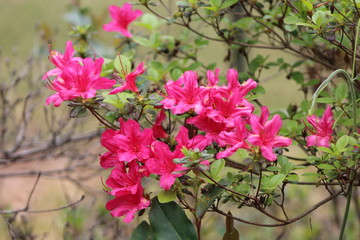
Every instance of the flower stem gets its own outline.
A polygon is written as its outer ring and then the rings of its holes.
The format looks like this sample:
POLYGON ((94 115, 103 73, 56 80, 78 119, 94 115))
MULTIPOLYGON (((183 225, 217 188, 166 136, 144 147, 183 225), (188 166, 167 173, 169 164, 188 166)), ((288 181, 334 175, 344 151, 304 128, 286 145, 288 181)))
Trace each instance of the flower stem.
MULTIPOLYGON (((352 73, 351 78, 353 79, 349 79, 349 76, 347 76, 347 81, 348 79, 350 89, 353 107, 353 134, 355 133, 357 129, 356 110, 356 100, 355 89, 353 83, 353 82, 355 78, 356 67, 355 69, 356 61, 356 52, 359 34, 360 24, 360 20, 359 18, 357 25, 355 40, 354 47, 354 52, 352 68, 352 73)), ((353 182, 355 178, 356 172, 351 170, 350 175, 350 180, 347 197, 346 205, 342 224, 340 233, 339 240, 343 239, 345 233, 345 229, 349 213, 352 197, 353 186, 353 182)), ((355 157, 353 153, 353 161, 355 157)))

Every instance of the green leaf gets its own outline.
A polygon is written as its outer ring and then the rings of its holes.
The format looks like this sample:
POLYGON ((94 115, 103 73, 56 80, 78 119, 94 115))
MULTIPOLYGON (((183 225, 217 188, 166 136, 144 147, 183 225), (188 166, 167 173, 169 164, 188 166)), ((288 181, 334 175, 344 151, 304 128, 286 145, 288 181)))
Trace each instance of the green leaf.
POLYGON ((114 61, 114 66, 115 68, 119 73, 122 78, 125 78, 127 74, 129 74, 131 71, 131 66, 132 66, 131 62, 129 58, 123 55, 117 55, 114 61))
POLYGON ((175 81, 178 79, 179 79, 179 77, 184 73, 178 68, 176 68, 170 72, 172 73, 170 74, 172 79, 175 81))
POLYGON ((161 190, 163 191, 160 191, 158 195, 158 199, 160 203, 165 203, 173 201, 176 199, 176 192, 171 190, 165 191, 166 190, 161 190))
POLYGON ((321 11, 316 11, 313 15, 312 17, 312 21, 315 23, 318 28, 320 28, 326 20, 326 16, 325 12, 321 11))
POLYGON ((313 10, 313 6, 311 2, 307 0, 301 0, 302 2, 310 12, 311 11, 313 10))
POLYGON ((222 3, 220 9, 224 9, 230 7, 238 2, 240 0, 226 0, 226 1, 222 3))
POLYGON ((309 27, 313 29, 317 29, 317 26, 316 25, 303 22, 298 23, 295 25, 297 25, 309 27))
POLYGON ((215 181, 219 181, 221 178, 220 174, 223 169, 224 169, 225 165, 225 160, 223 159, 218 159, 220 160, 215 160, 211 165, 210 170, 211 176, 215 181))
POLYGON ((271 177, 270 181, 270 185, 272 189, 274 189, 284 181, 285 177, 285 175, 283 174, 276 174, 278 175, 273 175, 275 176, 271 177))
POLYGON ((234 186, 233 190, 242 194, 246 194, 245 195, 249 194, 252 189, 250 185, 246 184, 239 184, 235 186, 234 186))
POLYGON ((326 147, 317 147, 318 150, 331 154, 334 154, 334 152, 330 149, 326 147))
POLYGON ((138 23, 136 24, 144 27, 151 31, 156 30, 160 25, 161 24, 157 17, 152 14, 148 13, 145 13, 141 18, 141 23, 138 23))
POLYGON ((184 210, 174 202, 172 202, 161 204, 155 197, 152 201, 151 208, 149 214, 150 224, 153 230, 154 235, 156 240, 196 240, 197 236, 194 227, 191 222, 186 216, 184 210))
POLYGON ((275 172, 280 171, 281 168, 276 166, 269 166, 271 167, 267 167, 266 170, 270 171, 274 171, 275 172))
POLYGON ((316 102, 321 103, 334 103, 335 101, 333 98, 329 97, 321 97, 322 98, 318 98, 316 101, 316 102))
POLYGON ((299 176, 296 174, 292 174, 290 175, 289 175, 285 178, 289 181, 298 181, 299 180, 299 176))
POLYGON ((291 73, 290 77, 294 80, 295 80, 296 83, 301 84, 304 82, 304 78, 302 73, 300 72, 294 72, 292 73, 291 73))
POLYGON ((345 135, 341 137, 337 140, 336 144, 336 148, 339 149, 337 150, 343 152, 346 148, 347 144, 348 146, 349 141, 349 137, 346 135, 345 135))
POLYGON ((259 55, 258 55, 253 59, 252 59, 249 65, 249 72, 252 74, 254 74, 257 69, 265 62, 265 58, 263 56, 259 55))
POLYGON ((198 36, 195 40, 195 44, 198 46, 204 46, 209 44, 209 41, 208 40, 203 38, 199 36, 199 38, 198 36))
POLYGON ((112 73, 113 73, 114 69, 114 60, 106 58, 104 58, 104 63, 102 67, 101 77, 104 77, 112 73))
POLYGON ((108 111, 105 115, 105 119, 110 122, 113 123, 115 122, 117 115, 117 113, 110 111, 108 111))
POLYGON ((343 83, 339 84, 336 88, 335 93, 336 99, 337 97, 338 102, 340 102, 344 99, 347 98, 348 94, 348 89, 347 84, 343 83))
POLYGON ((150 225, 145 221, 142 221, 136 228, 132 234, 130 240, 156 240, 156 239, 150 225))
POLYGON ((120 109, 123 109, 125 105, 128 101, 127 99, 130 98, 134 98, 134 94, 125 92, 120 93, 111 95, 104 96, 104 100, 103 101, 107 103, 111 104, 116 107, 120 109))
POLYGON ((300 22, 300 19, 296 16, 288 16, 284 18, 284 23, 289 24, 296 24, 300 22))
POLYGON ((219 9, 220 6, 222 2, 222 0, 210 0, 210 2, 211 6, 217 8, 215 9, 219 9))
POLYGON ((251 17, 245 17, 243 18, 242 18, 234 23, 234 26, 241 29, 245 30, 248 29, 253 20, 251 17))
POLYGON ((140 45, 148 47, 152 47, 152 42, 147 38, 142 37, 138 36, 133 36, 132 39, 133 40, 140 45))
POLYGON ((336 169, 335 167, 329 164, 319 164, 318 166, 319 168, 327 170, 336 169))
POLYGON ((207 184, 204 189, 205 191, 196 203, 196 214, 200 219, 204 216, 206 212, 211 206, 216 198, 221 195, 224 191, 224 189, 212 184, 207 184))

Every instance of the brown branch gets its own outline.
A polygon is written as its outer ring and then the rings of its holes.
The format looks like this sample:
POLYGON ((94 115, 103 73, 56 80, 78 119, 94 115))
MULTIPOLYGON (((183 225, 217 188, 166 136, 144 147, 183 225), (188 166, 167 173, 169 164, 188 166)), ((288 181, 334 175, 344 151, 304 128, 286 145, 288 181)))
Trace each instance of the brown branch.
POLYGON ((56 211, 62 210, 73 206, 77 204, 82 201, 85 197, 83 194, 80 199, 76 201, 65 205, 60 207, 50 209, 36 210, 25 209, 25 208, 17 210, 0 210, 0 214, 12 214, 21 212, 34 213, 44 213, 56 211))
POLYGON ((283 223, 273 224, 265 224, 252 222, 239 218, 232 216, 229 215, 216 208, 213 208, 213 211, 225 216, 231 217, 235 220, 241 222, 252 225, 264 227, 278 227, 287 225, 295 222, 301 219, 315 210, 321 206, 335 198, 343 192, 344 191, 340 191, 335 194, 330 196, 319 202, 305 212, 293 218, 288 220, 284 220, 284 222, 283 223))

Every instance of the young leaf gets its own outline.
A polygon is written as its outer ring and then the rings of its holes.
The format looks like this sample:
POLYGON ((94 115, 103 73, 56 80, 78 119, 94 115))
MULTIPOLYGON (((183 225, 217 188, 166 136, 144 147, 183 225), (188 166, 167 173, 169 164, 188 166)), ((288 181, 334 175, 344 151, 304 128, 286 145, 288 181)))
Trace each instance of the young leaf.
POLYGON ((348 89, 347 84, 343 83, 342 83, 338 85, 335 91, 335 95, 338 101, 339 102, 340 102, 344 99, 347 98, 348 94, 348 89))
POLYGON ((227 8, 232 6, 238 2, 238 0, 228 0, 224 2, 221 4, 220 10, 223 9, 227 8))
POLYGON ((296 16, 289 16, 285 17, 283 21, 285 22, 283 23, 290 24, 296 24, 300 22, 301 20, 296 16))
POLYGON ((278 175, 274 175, 270 180, 270 185, 271 189, 275 189, 278 185, 282 183, 285 178, 285 175, 283 174, 276 174, 278 175))
POLYGON ((162 190, 158 195, 158 199, 160 203, 165 203, 173 201, 176 199, 176 192, 171 190, 165 191, 166 190, 162 190))
POLYGON ((153 230, 154 235, 156 240, 196 240, 197 236, 194 227, 191 222, 187 217, 184 212, 182 208, 174 202, 162 204, 155 197, 152 201, 151 208, 149 214, 150 224, 153 230))
POLYGON ((211 176, 215 181, 219 181, 221 178, 221 176, 219 176, 222 170, 224 169, 225 165, 225 161, 224 159, 220 159, 215 161, 211 164, 211 166, 210 170, 211 176))
POLYGON ((336 147, 338 150, 339 151, 344 151, 346 147, 347 146, 349 141, 349 137, 346 135, 344 135, 338 139, 336 143, 336 147))

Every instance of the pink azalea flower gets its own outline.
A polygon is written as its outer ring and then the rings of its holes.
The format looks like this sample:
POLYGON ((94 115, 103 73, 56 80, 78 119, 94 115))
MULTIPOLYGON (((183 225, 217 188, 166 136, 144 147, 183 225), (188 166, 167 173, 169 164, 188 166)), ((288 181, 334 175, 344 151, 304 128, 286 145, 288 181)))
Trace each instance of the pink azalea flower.
POLYGON ((60 52, 53 50, 50 51, 49 59, 56 67, 56 68, 49 71, 44 74, 42 78, 44 80, 48 78, 49 76, 60 75, 64 71, 62 70, 68 63, 73 62, 83 61, 82 60, 82 58, 78 57, 73 57, 74 55, 74 50, 73 45, 71 40, 68 40, 66 44, 66 48, 64 54, 61 54, 60 52))
POLYGON ((126 169, 124 164, 116 167, 111 171, 111 173, 109 177, 106 181, 106 185, 111 188, 110 194, 118 197, 130 194, 136 194, 141 187, 141 182, 142 174, 139 170, 139 168, 138 164, 134 161, 133 161, 128 164, 128 172, 126 169))
POLYGON ((187 124, 192 124, 200 130, 206 133, 205 136, 208 140, 208 144, 209 144, 214 141, 221 143, 221 138, 220 140, 219 135, 221 132, 230 130, 224 122, 220 122, 214 121, 210 116, 209 118, 208 113, 212 110, 210 109, 205 109, 205 110, 195 117, 191 118, 186 121, 187 124))
POLYGON ((261 153, 264 158, 270 161, 275 161, 277 157, 273 152, 273 148, 278 147, 282 147, 289 146, 292 142, 290 138, 285 137, 277 135, 281 127, 282 123, 281 119, 279 115, 275 115, 271 120, 267 121, 269 114, 267 107, 263 106, 261 116, 259 117, 255 115, 251 116, 250 120, 250 124, 253 131, 253 134, 248 137, 247 141, 252 144, 260 147, 261 153))
POLYGON ((155 121, 155 123, 152 128, 153 132, 153 137, 156 138, 164 138, 168 137, 168 135, 165 131, 162 125, 162 122, 165 120, 166 116, 164 109, 161 109, 161 110, 158 115, 155 121))
POLYGON ((126 90, 129 90, 135 93, 139 93, 139 90, 136 85, 136 79, 138 76, 143 74, 145 70, 143 67, 144 65, 143 61, 136 69, 134 72, 132 72, 125 77, 125 82, 122 86, 114 88, 115 89, 111 90, 109 94, 114 94, 122 92, 126 90))
POLYGON ((111 211, 111 215, 117 217, 125 216, 124 221, 124 222, 128 223, 132 221, 134 218, 134 214, 140 210, 147 208, 150 204, 151 203, 148 199, 143 196, 143 188, 140 186, 136 194, 129 194, 118 197, 107 202, 106 206, 107 210, 111 211))
POLYGON ((208 87, 211 87, 216 86, 216 85, 219 81, 219 75, 220 69, 218 68, 216 68, 214 72, 210 70, 207 71, 207 77, 208 83, 208 87))
POLYGON ((182 114, 190 110, 193 110, 198 113, 203 109, 199 95, 200 89, 198 85, 197 74, 192 71, 187 71, 176 81, 169 81, 165 86, 166 91, 168 95, 165 99, 161 101, 165 109, 171 109, 174 114, 182 114))
POLYGON ((165 190, 169 190, 174 183, 177 177, 179 177, 185 174, 185 172, 179 173, 181 171, 186 170, 180 165, 182 164, 177 164, 173 162, 174 159, 184 157, 184 155, 179 151, 171 152, 168 145, 162 142, 157 141, 152 144, 153 157, 149 159, 145 163, 150 173, 153 173, 161 176, 160 179, 160 186, 165 190))
POLYGON ((114 31, 119 32, 126 37, 130 38, 133 35, 129 32, 128 27, 128 25, 142 15, 142 11, 140 10, 134 10, 133 12, 131 4, 127 3, 126 3, 121 7, 116 6, 112 4, 109 8, 109 12, 112 19, 110 23, 103 25, 103 29, 106 31, 114 31))
POLYGON ((54 103, 54 106, 58 106, 64 101, 71 100, 80 97, 84 99, 92 98, 96 96, 96 90, 103 89, 108 89, 112 87, 116 82, 113 80, 101 77, 100 76, 102 65, 104 61, 102 58, 99 58, 94 61, 90 58, 82 59, 82 62, 70 62, 62 69, 63 73, 52 81, 49 80, 48 87, 53 90, 58 92, 47 98, 46 104, 54 103))
POLYGON ((317 146, 330 147, 330 142, 332 138, 332 135, 333 131, 332 126, 335 120, 333 118, 333 114, 330 106, 327 106, 327 107, 322 118, 316 117, 315 115, 309 116, 307 118, 308 122, 313 126, 315 130, 314 134, 306 137, 307 145, 308 146, 317 146))
POLYGON ((248 131, 246 127, 246 123, 243 121, 241 117, 239 117, 234 120, 234 124, 235 126, 234 131, 230 132, 222 132, 219 137, 223 143, 227 143, 223 145, 228 147, 225 150, 218 153, 217 156, 218 159, 228 157, 232 155, 240 148, 248 149, 251 147, 245 142, 246 138, 248 135, 248 131))
POLYGON ((203 151, 206 147, 208 144, 207 138, 205 136, 201 135, 197 135, 190 139, 189 138, 189 130, 185 127, 181 126, 180 129, 180 130, 175 139, 177 140, 176 150, 181 150, 184 146, 185 148, 195 150, 193 149, 198 149, 201 151, 203 151))
POLYGON ((117 146, 117 155, 119 161, 125 161, 129 162, 135 159, 139 161, 146 161, 150 156, 150 145, 154 140, 152 135, 153 135, 152 129, 144 129, 142 132, 140 129, 140 125, 134 120, 130 119, 126 122, 122 119, 120 119, 120 133, 115 135, 113 138, 116 142, 117 146))
POLYGON ((211 97, 211 107, 207 107, 207 116, 212 119, 216 122, 221 123, 225 123, 229 127, 234 127, 233 120, 238 117, 245 117, 250 116, 254 109, 253 105, 246 100, 242 97, 240 92, 235 92, 226 98, 225 98, 219 94, 217 94, 211 97))
POLYGON ((102 168, 106 169, 114 167, 119 161, 118 160, 117 152, 118 148, 117 143, 113 138, 116 134, 120 134, 119 130, 116 131, 111 129, 107 129, 102 133, 101 140, 101 145, 109 150, 109 151, 101 155, 100 156, 100 164, 102 168))

